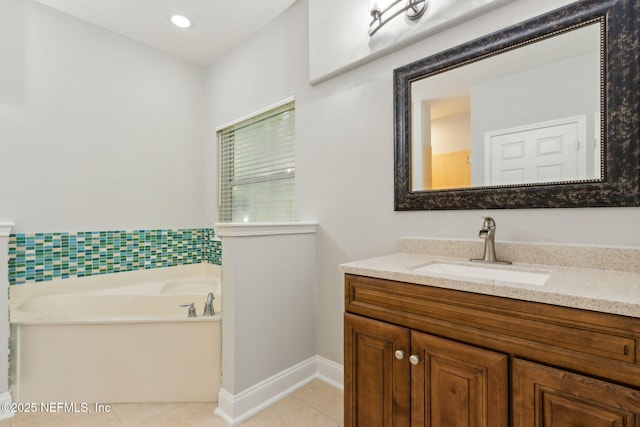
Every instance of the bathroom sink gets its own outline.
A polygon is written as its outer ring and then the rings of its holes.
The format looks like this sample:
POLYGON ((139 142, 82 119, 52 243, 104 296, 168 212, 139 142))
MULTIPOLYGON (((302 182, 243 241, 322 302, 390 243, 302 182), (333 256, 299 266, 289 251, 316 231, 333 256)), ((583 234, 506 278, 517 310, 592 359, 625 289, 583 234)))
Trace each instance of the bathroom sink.
POLYGON ((430 276, 459 279, 495 280, 499 281, 543 286, 551 275, 544 272, 540 272, 521 270, 516 269, 512 267, 507 268, 505 267, 501 268, 493 266, 482 266, 436 262, 432 262, 427 264, 422 264, 413 268, 414 272, 425 274, 430 276))

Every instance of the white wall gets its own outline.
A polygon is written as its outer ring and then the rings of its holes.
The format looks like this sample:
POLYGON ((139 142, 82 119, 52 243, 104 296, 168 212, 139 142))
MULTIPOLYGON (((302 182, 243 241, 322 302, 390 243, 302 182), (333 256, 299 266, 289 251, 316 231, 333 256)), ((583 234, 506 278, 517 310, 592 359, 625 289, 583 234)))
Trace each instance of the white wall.
POLYGON ((393 109, 392 72, 394 68, 569 3, 569 0, 518 1, 339 76, 312 87, 307 82, 307 0, 300 0, 270 25, 210 68, 207 77, 207 119, 209 123, 209 182, 207 218, 215 219, 215 144, 214 127, 292 94, 296 95, 297 180, 298 214, 300 220, 318 220, 317 251, 318 284, 317 295, 317 343, 319 355, 342 362, 342 339, 343 284, 338 265, 343 262, 395 252, 399 236, 418 236, 474 239, 481 224, 480 215, 489 213, 497 220, 497 240, 557 242, 640 246, 640 208, 496 210, 489 212, 474 210, 446 211, 393 212, 393 109))
MULTIPOLYGON (((373 0, 309 0, 309 24, 310 30, 309 47, 310 81, 320 82, 361 65, 423 37, 453 26, 459 22, 514 0, 431 1, 427 11, 418 21, 411 21, 403 15, 385 24, 383 28, 371 37, 368 33, 372 18, 370 12, 373 0)), ((392 1, 377 1, 382 11, 390 5, 392 1)), ((400 8, 401 3, 383 17, 383 21, 400 8)))
MULTIPOLYGON (((412 121, 412 169, 411 173, 412 181, 412 188, 416 191, 425 190, 425 171, 430 171, 430 169, 425 169, 424 161, 425 153, 431 150, 432 142, 431 111, 431 107, 429 103, 418 100, 412 102, 412 108, 413 116, 417 119, 412 121)), ((431 183, 431 179, 429 179, 427 184, 431 183)))
POLYGON ((182 61, 29 0, 3 0, 0 5, 0 173, 0 219, 16 222, 15 232, 101 230, 110 229, 194 227, 203 224, 203 196, 204 164, 202 160, 204 69, 182 61))
POLYGON ((252 386, 316 355, 315 330, 315 236, 313 232, 300 232, 293 234, 233 236, 234 227, 219 227, 223 248, 222 283, 223 302, 222 359, 222 387, 231 394, 236 395, 252 386))

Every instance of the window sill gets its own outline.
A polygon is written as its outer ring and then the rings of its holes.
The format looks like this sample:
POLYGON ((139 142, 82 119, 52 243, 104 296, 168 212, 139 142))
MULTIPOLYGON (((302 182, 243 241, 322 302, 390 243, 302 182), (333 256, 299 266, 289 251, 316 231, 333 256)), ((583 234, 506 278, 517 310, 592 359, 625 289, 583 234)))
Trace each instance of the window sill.
POLYGON ((7 237, 10 235, 12 227, 14 226, 14 223, 10 222, 0 222, 0 237, 7 237))
POLYGON ((318 223, 314 221, 300 222, 274 222, 220 223, 215 223, 214 228, 216 236, 223 237, 232 237, 255 236, 274 235, 297 234, 316 234, 318 223))

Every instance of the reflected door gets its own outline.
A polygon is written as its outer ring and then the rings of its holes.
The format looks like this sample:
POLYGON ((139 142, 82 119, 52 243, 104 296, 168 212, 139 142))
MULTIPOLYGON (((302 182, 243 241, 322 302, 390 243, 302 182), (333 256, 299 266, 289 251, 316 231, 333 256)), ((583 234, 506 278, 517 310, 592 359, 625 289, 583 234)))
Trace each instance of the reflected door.
POLYGON ((535 124, 527 127, 487 133, 485 147, 485 185, 505 185, 577 180, 584 179, 585 169, 584 119, 578 118, 573 118, 553 123, 535 124))

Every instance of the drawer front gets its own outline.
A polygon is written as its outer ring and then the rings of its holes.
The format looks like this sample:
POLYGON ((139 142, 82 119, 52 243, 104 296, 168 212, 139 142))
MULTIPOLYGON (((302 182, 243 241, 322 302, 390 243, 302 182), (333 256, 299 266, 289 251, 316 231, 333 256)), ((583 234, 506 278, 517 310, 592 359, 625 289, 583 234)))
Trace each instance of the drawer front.
POLYGON ((610 377, 610 370, 615 370, 619 380, 640 387, 639 341, 640 337, 640 319, 477 294, 452 290, 351 275, 346 275, 346 311, 371 317, 480 346, 509 353, 518 357, 531 358, 604 377, 610 377))

